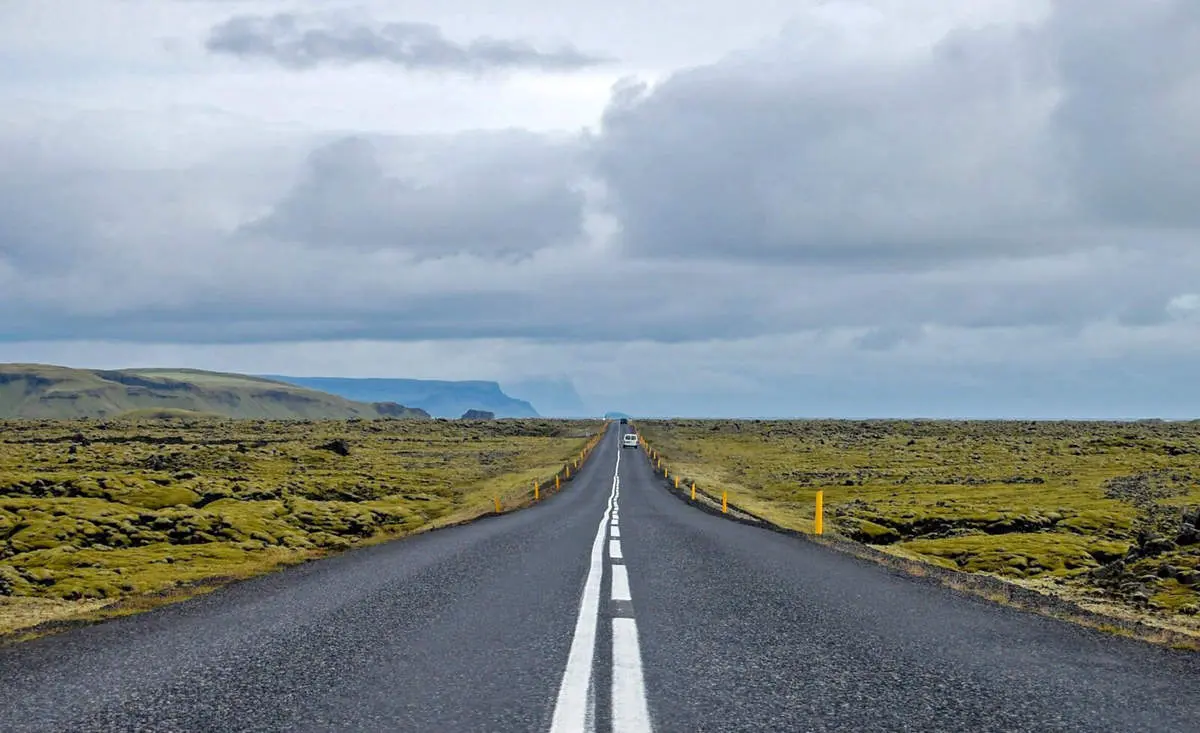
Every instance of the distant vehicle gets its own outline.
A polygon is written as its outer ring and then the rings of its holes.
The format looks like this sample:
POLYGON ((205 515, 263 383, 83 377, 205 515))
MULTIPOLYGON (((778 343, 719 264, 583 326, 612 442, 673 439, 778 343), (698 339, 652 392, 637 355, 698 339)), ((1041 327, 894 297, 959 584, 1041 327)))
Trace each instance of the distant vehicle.
POLYGON ((623 436, 622 443, 622 447, 629 447, 638 448, 638 436, 634 433, 628 433, 623 436))
POLYGON ((620 420, 620 424, 624 425, 628 423, 628 419, 626 418, 621 418, 620 420))

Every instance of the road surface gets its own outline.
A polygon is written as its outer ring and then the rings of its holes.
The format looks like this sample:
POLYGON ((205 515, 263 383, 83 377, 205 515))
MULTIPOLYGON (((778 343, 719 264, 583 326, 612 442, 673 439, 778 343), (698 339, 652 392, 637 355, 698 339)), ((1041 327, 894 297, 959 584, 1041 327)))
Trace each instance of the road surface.
POLYGON ((1200 655, 1166 650, 1012 610, 905 579, 885 569, 794 539, 699 512, 660 489, 641 450, 619 448, 620 425, 613 428, 568 489, 530 509, 343 555, 234 585, 188 602, 35 641, 0 648, 0 731, 779 731, 1200 731, 1200 655))

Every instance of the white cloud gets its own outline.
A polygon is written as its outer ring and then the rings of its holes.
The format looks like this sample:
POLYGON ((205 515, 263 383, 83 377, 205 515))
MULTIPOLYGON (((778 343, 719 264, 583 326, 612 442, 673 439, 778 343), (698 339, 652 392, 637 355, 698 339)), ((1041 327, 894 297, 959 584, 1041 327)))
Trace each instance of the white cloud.
POLYGON ((1200 294, 1192 293, 1186 293, 1171 298, 1166 307, 1167 313, 1171 316, 1179 319, 1194 318, 1200 315, 1200 294))

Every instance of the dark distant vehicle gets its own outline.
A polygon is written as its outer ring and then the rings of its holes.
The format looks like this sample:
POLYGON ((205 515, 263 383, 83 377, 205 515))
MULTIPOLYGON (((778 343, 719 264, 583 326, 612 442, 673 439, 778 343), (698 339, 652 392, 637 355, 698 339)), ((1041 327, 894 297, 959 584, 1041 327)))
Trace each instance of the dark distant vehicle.
POLYGON ((620 420, 620 424, 625 425, 628 423, 628 419, 626 418, 621 418, 620 420))

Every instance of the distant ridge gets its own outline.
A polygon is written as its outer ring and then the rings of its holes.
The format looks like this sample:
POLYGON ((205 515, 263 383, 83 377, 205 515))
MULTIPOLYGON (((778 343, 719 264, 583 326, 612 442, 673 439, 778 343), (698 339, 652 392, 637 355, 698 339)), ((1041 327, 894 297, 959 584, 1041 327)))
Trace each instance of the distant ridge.
POLYGON ((455 381, 383 378, 300 377, 264 374, 266 378, 323 391, 349 399, 369 402, 390 401, 422 409, 436 417, 457 418, 469 410, 488 411, 501 418, 525 417, 540 417, 539 412, 527 401, 516 399, 504 393, 499 384, 493 381, 455 381))
POLYGON ((594 416, 595 412, 586 405, 570 379, 565 377, 544 377, 502 382, 501 387, 509 394, 516 398, 526 400, 533 404, 541 415, 548 417, 565 418, 578 418, 594 416))
POLYGON ((266 419, 429 418, 429 413, 397 404, 356 402, 339 396, 255 376, 188 369, 147 369, 91 370, 39 364, 0 364, 0 418, 46 418, 51 419, 128 417, 138 419, 169 415, 176 417, 187 415, 266 419))

